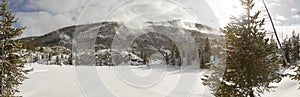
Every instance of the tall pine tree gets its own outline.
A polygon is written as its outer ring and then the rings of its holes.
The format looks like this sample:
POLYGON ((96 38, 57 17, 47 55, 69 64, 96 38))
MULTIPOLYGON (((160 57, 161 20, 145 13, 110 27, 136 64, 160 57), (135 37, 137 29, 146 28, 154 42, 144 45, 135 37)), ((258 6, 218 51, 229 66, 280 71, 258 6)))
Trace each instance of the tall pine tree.
POLYGON ((6 0, 2 0, 2 2, 0 6, 1 8, 0 17, 1 15, 0 26, 0 37, 1 41, 0 43, 1 47, 0 52, 1 57, 0 64, 0 86, 1 84, 0 93, 0 97, 13 97, 16 92, 20 92, 18 91, 18 87, 27 77, 24 75, 30 71, 31 70, 26 70, 25 71, 23 62, 22 57, 19 53, 22 45, 17 41, 12 39, 22 34, 22 30, 24 30, 24 28, 16 28, 12 25, 18 21, 15 19, 15 15, 8 11, 7 12, 8 5, 8 1, 6 0))
POLYGON ((300 47, 299 42, 299 35, 296 36, 295 33, 295 31, 292 32, 293 34, 290 40, 291 40, 291 46, 292 44, 291 53, 291 62, 292 64, 296 63, 299 59, 299 55, 300 51, 299 52, 300 47))
POLYGON ((260 12, 256 12, 253 16, 251 13, 254 4, 253 0, 241 0, 242 4, 247 12, 240 18, 232 18, 232 21, 222 30, 225 35, 227 41, 226 44, 226 61, 225 68, 222 73, 219 72, 223 69, 213 69, 212 73, 204 78, 203 84, 209 86, 213 92, 216 97, 253 97, 258 96, 265 91, 268 91, 274 87, 270 86, 270 83, 275 82, 279 82, 281 79, 281 75, 276 72, 280 69, 278 65, 279 60, 278 56, 273 56, 276 52, 269 43, 269 39, 265 39, 265 31, 262 27, 264 23, 264 19, 259 19, 260 12))

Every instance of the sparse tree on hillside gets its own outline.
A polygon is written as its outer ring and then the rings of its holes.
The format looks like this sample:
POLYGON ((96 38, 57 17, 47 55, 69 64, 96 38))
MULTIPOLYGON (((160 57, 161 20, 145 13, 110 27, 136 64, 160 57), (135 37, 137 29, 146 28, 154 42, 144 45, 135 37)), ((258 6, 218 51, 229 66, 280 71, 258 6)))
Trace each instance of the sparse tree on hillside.
POLYGON ((253 0, 241 0, 242 4, 246 10, 246 14, 240 18, 232 18, 230 23, 222 30, 225 35, 227 41, 226 46, 226 59, 225 70, 221 74, 219 69, 212 69, 213 73, 207 76, 203 80, 203 84, 209 86, 213 92, 213 95, 217 97, 251 97, 260 96, 263 92, 268 91, 274 87, 270 86, 270 83, 277 82, 281 81, 281 75, 278 73, 279 69, 278 61, 280 60, 278 56, 272 56, 277 52, 273 50, 267 39, 265 39, 265 31, 262 27, 264 24, 264 19, 258 19, 260 12, 256 12, 254 15, 250 14, 252 9, 254 5, 253 0))
POLYGON ((31 71, 29 70, 24 69, 24 60, 23 56, 19 54, 22 47, 22 44, 12 38, 15 38, 21 35, 24 28, 17 28, 13 27, 13 24, 17 22, 17 21, 14 14, 8 11, 7 12, 8 5, 8 1, 6 0, 2 0, 2 2, 0 6, 1 10, 0 14, 1 18, 0 25, 0 40, 1 38, 0 45, 0 58, 1 56, 0 63, 0 86, 1 84, 0 93, 0 97, 13 97, 16 92, 19 92, 18 87, 27 77, 24 75, 31 71))

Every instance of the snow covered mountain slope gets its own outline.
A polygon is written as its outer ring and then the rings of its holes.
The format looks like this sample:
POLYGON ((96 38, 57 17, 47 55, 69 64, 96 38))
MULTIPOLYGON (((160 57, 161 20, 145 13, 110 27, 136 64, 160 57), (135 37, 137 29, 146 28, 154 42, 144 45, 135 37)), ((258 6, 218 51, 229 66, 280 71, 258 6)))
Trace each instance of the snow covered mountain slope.
MULTIPOLYGON (((92 39, 99 47, 99 49, 108 48, 117 32, 121 30, 126 32, 126 34, 136 34, 130 32, 136 32, 133 30, 144 30, 142 29, 130 29, 126 27, 127 26, 122 23, 118 22, 101 22, 99 23, 95 23, 82 25, 78 25, 66 27, 51 32, 41 36, 37 36, 27 37, 19 39, 19 40, 24 41, 28 43, 33 43, 40 44, 44 46, 49 46, 49 47, 53 46, 58 45, 66 46, 67 48, 71 48, 72 42, 74 35, 86 35, 91 32, 95 31, 98 33, 96 37, 86 37, 92 39), (93 39, 93 38, 97 38, 98 39, 93 39)), ((210 31, 216 31, 211 28, 205 25, 195 23, 191 23, 178 20, 172 20, 172 21, 150 22, 145 23, 145 26, 148 30, 150 26, 150 28, 155 30, 159 32, 160 28, 169 29, 180 29, 184 30, 185 33, 202 33, 202 37, 207 35, 203 33, 205 33, 206 33, 210 31)), ((124 35, 123 39, 131 39, 130 35, 124 35)))
MULTIPOLYGON (((146 52, 146 55, 151 55, 155 53, 162 52, 158 50, 172 51, 175 45, 181 54, 186 54, 180 56, 187 56, 186 59, 196 59, 198 49, 202 49, 200 48, 203 47, 205 39, 208 37, 211 41, 212 52, 216 57, 221 58, 223 54, 223 47, 225 46, 224 39, 222 35, 211 34, 214 30, 207 26, 201 24, 193 23, 186 22, 178 20, 171 20, 173 21, 150 22, 145 23, 145 28, 139 29, 127 28, 123 23, 115 22, 104 22, 82 25, 72 26, 63 28, 56 31, 51 32, 42 36, 38 36, 19 39, 28 43, 39 44, 42 46, 51 47, 59 45, 60 46, 64 46, 69 49, 72 49, 73 53, 75 53, 79 59, 87 60, 88 64, 92 64, 97 61, 89 60, 93 58, 92 54, 100 50, 109 49, 122 48, 123 51, 131 49, 134 52, 146 52), (192 56, 188 58, 191 54, 192 56)), ((85 61, 77 61, 81 64, 85 64, 85 61)))
MULTIPOLYGON (((153 86, 146 88, 135 87, 128 84, 122 80, 122 77, 116 73, 117 67, 110 67, 106 66, 98 67, 92 67, 80 66, 76 67, 70 66, 48 66, 40 64, 35 64, 31 65, 27 64, 27 68, 34 68, 34 71, 29 74, 30 79, 27 79, 24 83, 20 88, 21 92, 16 95, 21 95, 24 97, 99 97, 98 94, 102 92, 107 89, 114 95, 112 96, 103 94, 101 97, 164 97, 172 91, 179 84, 180 76, 187 75, 192 76, 196 74, 197 78, 191 91, 177 91, 175 95, 170 95, 173 97, 181 97, 180 95, 186 94, 190 94, 190 97, 213 97, 210 93, 209 88, 204 87, 200 79, 207 72, 196 69, 191 69, 195 67, 185 67, 184 72, 180 72, 180 69, 171 68, 167 68, 163 65, 152 65, 151 69, 145 69, 142 67, 135 67, 125 66, 127 67, 119 70, 123 71, 129 68, 130 70, 125 73, 133 73, 142 78, 146 77, 150 74, 159 72, 163 74, 158 80, 157 84, 153 86), (76 74, 76 68, 78 69, 93 70, 97 69, 97 73, 106 87, 100 87, 94 86, 98 83, 85 83, 87 84, 101 90, 91 90, 87 93, 82 90, 83 85, 78 82, 78 77, 76 74)), ((300 92, 298 88, 298 82, 290 80, 289 78, 285 78, 279 83, 274 85, 279 87, 273 92, 268 92, 262 95, 262 97, 299 97, 300 92)), ((86 76, 87 80, 96 80, 91 76, 86 76)), ((154 76, 153 78, 147 80, 157 80, 154 76)), ((185 79, 186 81, 191 79, 185 79)))

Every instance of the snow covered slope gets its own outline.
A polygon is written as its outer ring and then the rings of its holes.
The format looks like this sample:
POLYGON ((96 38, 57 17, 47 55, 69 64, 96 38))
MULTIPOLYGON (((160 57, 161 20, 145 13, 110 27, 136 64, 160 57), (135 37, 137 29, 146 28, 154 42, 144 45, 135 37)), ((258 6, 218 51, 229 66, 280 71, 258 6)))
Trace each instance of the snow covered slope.
MULTIPOLYGON (((203 86, 200 79, 207 71, 199 71, 193 66, 189 66, 183 67, 182 72, 178 68, 170 67, 165 67, 165 65, 151 65, 151 69, 147 69, 143 67, 120 66, 112 67, 103 66, 101 67, 96 67, 80 66, 76 67, 70 66, 48 66, 39 64, 35 64, 31 65, 27 64, 27 68, 34 68, 35 70, 29 74, 30 79, 26 80, 20 88, 21 92, 16 95, 21 95, 25 97, 99 97, 101 94, 101 97, 110 97, 113 95, 105 94, 105 91, 108 91, 116 97, 164 97, 167 95, 171 97, 186 97, 190 95, 189 97, 214 97, 210 93, 209 89, 203 86), (91 71, 96 70, 104 85, 105 86, 97 86, 97 83, 80 83, 77 69, 82 69, 91 71), (148 86, 140 85, 144 83, 139 81, 141 80, 133 79, 125 81, 124 80, 127 75, 132 73, 135 74, 140 78, 149 78, 146 80, 150 81, 155 80, 155 84, 148 86), (95 88, 87 92, 83 89, 84 85, 91 86, 91 89, 95 88), (194 85, 191 87, 181 87, 178 89, 179 84, 190 85, 194 85), (161 74, 161 76, 147 77, 152 74, 161 74), (189 77, 183 80, 182 76, 186 76, 189 77), (194 83, 190 84, 191 79, 194 83), (194 77, 197 79, 193 80, 193 78, 194 77), (191 90, 187 89, 191 88, 191 90)), ((300 92, 298 88, 298 83, 287 78, 284 78, 278 85, 276 92, 271 92, 263 94, 262 97, 299 97, 300 92)), ((84 80, 97 80, 92 75, 84 74, 86 79, 84 80)))

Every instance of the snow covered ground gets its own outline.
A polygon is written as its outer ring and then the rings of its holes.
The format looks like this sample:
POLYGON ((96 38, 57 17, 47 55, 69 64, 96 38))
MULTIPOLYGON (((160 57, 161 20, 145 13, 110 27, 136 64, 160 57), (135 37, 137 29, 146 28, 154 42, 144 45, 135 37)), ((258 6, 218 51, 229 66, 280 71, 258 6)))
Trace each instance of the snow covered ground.
MULTIPOLYGON (((55 65, 49 66, 38 64, 32 64, 31 67, 28 63, 26 68, 34 68, 34 71, 29 74, 30 79, 27 79, 24 83, 20 88, 21 92, 16 95, 21 95, 24 97, 112 97, 167 97, 165 96, 174 97, 211 97, 209 89, 203 86, 200 77, 207 72, 203 70, 204 71, 199 71, 196 66, 186 66, 181 69, 173 67, 168 67, 161 65, 151 65, 150 69, 146 67, 141 66, 139 67, 125 66, 107 67, 109 66, 96 67, 80 66, 76 67, 70 66, 57 66, 55 65)), ((271 92, 263 94, 262 97, 299 97, 300 91, 298 88, 298 83, 287 78, 284 78, 282 82, 279 83, 276 92, 271 92)))

